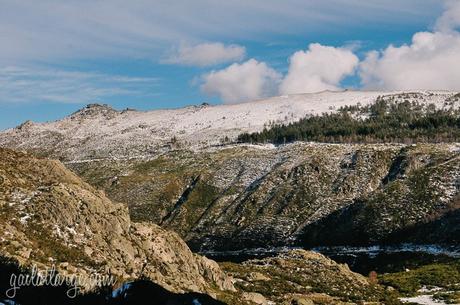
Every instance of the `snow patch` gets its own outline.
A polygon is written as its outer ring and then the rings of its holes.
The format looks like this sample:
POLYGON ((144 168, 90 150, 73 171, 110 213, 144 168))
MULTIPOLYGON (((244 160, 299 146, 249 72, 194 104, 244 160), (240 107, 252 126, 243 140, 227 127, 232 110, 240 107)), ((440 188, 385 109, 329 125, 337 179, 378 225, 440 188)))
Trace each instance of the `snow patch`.
POLYGON ((447 305, 445 302, 434 300, 432 295, 419 295, 419 296, 407 298, 400 298, 400 300, 404 303, 414 303, 422 305, 447 305))

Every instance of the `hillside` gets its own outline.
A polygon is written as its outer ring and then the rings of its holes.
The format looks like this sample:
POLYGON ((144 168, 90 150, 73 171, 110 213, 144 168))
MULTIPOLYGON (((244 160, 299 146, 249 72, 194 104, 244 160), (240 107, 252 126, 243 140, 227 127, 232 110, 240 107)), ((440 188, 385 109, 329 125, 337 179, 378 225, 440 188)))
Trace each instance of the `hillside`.
POLYGON ((221 266, 237 280, 237 286, 248 293, 260 293, 277 304, 288 305, 302 305, 327 304, 334 305, 357 304, 379 304, 392 305, 400 304, 396 298, 398 294, 394 291, 385 290, 382 286, 364 276, 351 272, 347 265, 339 264, 318 253, 301 250, 294 250, 269 258, 249 260, 241 264, 229 263, 222 263, 221 266))
POLYGON ((266 143, 283 144, 298 141, 308 141, 342 143, 394 143, 441 142, 456 142, 460 137, 460 93, 446 99, 444 107, 438 107, 433 103, 426 104, 421 94, 407 94, 402 99, 392 95, 378 97, 375 103, 367 105, 356 105, 341 107, 336 112, 306 117, 298 121, 289 123, 272 123, 261 132, 241 134, 238 138, 238 142, 255 143, 266 143))
POLYGON ((259 247, 293 245, 325 245, 357 244, 364 245, 388 241, 456 244, 458 240, 458 180, 460 167, 459 148, 456 144, 420 144, 415 146, 399 144, 333 144, 297 143, 276 148, 241 146, 204 150, 199 152, 175 151, 149 161, 112 161, 69 164, 72 169, 91 183, 105 190, 110 197, 128 203, 132 217, 138 220, 153 222, 179 233, 194 250, 232 250, 259 247), (427 231, 431 234, 420 234, 427 231))

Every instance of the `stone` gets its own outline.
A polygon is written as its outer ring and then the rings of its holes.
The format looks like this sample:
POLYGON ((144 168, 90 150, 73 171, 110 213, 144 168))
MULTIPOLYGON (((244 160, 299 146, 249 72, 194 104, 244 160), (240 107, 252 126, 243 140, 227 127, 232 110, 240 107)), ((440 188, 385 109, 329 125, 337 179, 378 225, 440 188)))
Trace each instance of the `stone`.
POLYGON ((314 302, 312 300, 301 297, 302 298, 296 298, 293 300, 292 300, 291 304, 294 305, 314 305, 314 302))
POLYGON ((262 294, 258 293, 251 292, 249 293, 245 293, 243 294, 243 298, 247 301, 249 301, 259 305, 268 305, 268 303, 266 299, 262 294))
POLYGON ((270 278, 263 274, 258 272, 252 272, 249 276, 249 280, 252 281, 269 281, 270 279, 270 278))

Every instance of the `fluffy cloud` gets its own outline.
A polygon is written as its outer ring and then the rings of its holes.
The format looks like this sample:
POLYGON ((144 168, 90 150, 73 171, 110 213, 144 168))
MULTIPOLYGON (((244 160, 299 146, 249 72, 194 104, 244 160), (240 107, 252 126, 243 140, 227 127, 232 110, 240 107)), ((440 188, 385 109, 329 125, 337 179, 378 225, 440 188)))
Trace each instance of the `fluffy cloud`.
POLYGON ((198 66, 202 67, 215 65, 232 61, 241 61, 245 56, 246 51, 244 47, 237 45, 225 45, 221 43, 203 43, 193 46, 182 45, 179 49, 174 52, 174 54, 167 59, 163 61, 163 63, 176 64, 190 66, 198 66))
POLYGON ((460 2, 457 0, 446 1, 446 9, 442 16, 437 20, 435 29, 440 32, 446 32, 453 31, 460 26, 460 2))
POLYGON ((354 73, 359 61, 356 55, 348 49, 325 46, 318 44, 310 44, 308 51, 299 51, 293 54, 290 59, 290 66, 287 75, 283 78, 281 74, 271 68, 265 63, 252 59, 241 64, 235 63, 224 69, 207 74, 202 77, 203 81, 201 89, 205 94, 219 96, 225 103, 233 103, 243 101, 247 101, 278 94, 310 93, 326 90, 338 90, 342 79, 346 76, 354 73))
POLYGON ((460 1, 448 1, 445 13, 438 19, 434 32, 419 32, 413 36, 411 44, 398 47, 390 46, 381 52, 375 51, 370 52, 360 66, 360 77, 365 88, 378 89, 406 90, 413 89, 435 89, 460 90, 460 33, 455 30, 460 24, 460 1))
POLYGON ((275 94, 281 77, 281 75, 266 64, 253 59, 251 59, 241 64, 235 63, 224 69, 217 71, 213 71, 203 76, 203 83, 200 90, 209 95, 218 95, 225 103, 233 103, 247 100, 251 100, 275 94))
POLYGON ((280 93, 285 94, 315 92, 326 90, 337 90, 341 80, 348 75, 353 74, 359 62, 358 57, 351 51, 347 49, 327 46, 323 46, 319 44, 310 44, 308 51, 298 51, 291 56, 289 70, 280 87, 280 93))

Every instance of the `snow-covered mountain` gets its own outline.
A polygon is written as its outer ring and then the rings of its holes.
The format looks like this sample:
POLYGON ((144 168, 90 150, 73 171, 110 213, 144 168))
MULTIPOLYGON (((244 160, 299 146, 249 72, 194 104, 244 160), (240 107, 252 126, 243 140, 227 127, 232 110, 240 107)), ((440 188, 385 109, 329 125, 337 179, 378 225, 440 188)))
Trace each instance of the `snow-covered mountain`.
POLYGON ((106 105, 92 104, 61 120, 45 123, 34 123, 29 121, 17 127, 0 133, 0 145, 20 149, 36 150, 46 155, 69 161, 76 161, 112 158, 117 159, 148 157, 169 149, 170 145, 196 149, 218 144, 226 137, 231 140, 236 138, 240 133, 260 131, 270 122, 289 123, 309 115, 316 115, 337 110, 342 106, 359 104, 366 105, 375 101, 378 96, 391 95, 400 100, 416 100, 423 103, 433 103, 442 108, 447 99, 455 94, 447 91, 432 92, 420 91, 410 93, 394 92, 363 92, 355 91, 333 92, 326 91, 320 93, 282 96, 240 104, 211 106, 206 104, 178 109, 147 111, 126 110, 120 111, 115 110, 106 105))

